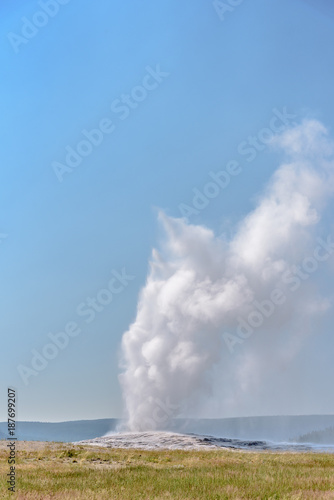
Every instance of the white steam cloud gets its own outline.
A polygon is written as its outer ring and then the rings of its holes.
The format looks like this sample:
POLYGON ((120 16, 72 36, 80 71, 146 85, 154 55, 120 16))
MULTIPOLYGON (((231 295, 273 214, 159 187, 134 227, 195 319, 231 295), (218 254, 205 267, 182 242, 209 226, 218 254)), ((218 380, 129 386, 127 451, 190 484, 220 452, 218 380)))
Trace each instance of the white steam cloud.
POLYGON ((232 411, 236 401, 261 388, 261 382, 271 368, 289 364, 312 329, 312 320, 330 307, 330 302, 315 292, 312 276, 333 252, 333 246, 321 220, 334 189, 333 145, 324 126, 316 120, 308 120, 276 137, 272 142, 286 153, 287 161, 277 169, 256 208, 242 221, 232 241, 226 241, 207 228, 189 224, 161 213, 159 217, 166 234, 160 253, 154 250, 147 282, 140 295, 136 319, 124 335, 122 342, 122 364, 123 372, 120 376, 130 430, 165 428, 169 421, 183 412, 194 410, 209 393, 216 366, 221 366, 224 403, 232 411))

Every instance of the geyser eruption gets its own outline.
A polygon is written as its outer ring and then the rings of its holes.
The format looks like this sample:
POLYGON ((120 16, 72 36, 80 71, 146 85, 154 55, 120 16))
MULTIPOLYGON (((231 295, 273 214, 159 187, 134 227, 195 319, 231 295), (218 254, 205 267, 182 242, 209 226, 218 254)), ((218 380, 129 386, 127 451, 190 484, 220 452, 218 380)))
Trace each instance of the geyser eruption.
POLYGON ((232 410, 237 393, 239 400, 254 390, 260 391, 268 371, 290 363, 311 331, 312 320, 329 308, 331 302, 315 291, 313 278, 317 269, 324 265, 333 251, 330 235, 322 219, 329 199, 333 194, 333 146, 323 125, 314 120, 308 120, 276 137, 272 142, 286 153, 286 161, 275 172, 256 208, 240 224, 231 242, 216 236, 210 229, 160 214, 159 218, 165 230, 165 239, 159 252, 154 250, 147 281, 140 295, 136 319, 124 335, 122 342, 122 374, 120 378, 124 394, 129 430, 165 429, 171 419, 196 407, 210 391, 213 374, 217 365, 221 367, 224 404, 232 410))

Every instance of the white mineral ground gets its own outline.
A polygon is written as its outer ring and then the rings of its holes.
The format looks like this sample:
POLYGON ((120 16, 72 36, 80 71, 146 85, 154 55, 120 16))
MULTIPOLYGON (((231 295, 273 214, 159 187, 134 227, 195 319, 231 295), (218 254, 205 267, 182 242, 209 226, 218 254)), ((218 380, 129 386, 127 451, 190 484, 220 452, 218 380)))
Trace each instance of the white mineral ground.
POLYGON ((321 446, 303 445, 287 443, 276 443, 261 441, 246 441, 235 439, 220 438, 211 436, 204 436, 192 434, 184 434, 161 431, 149 431, 147 432, 125 432, 106 435, 101 437, 74 443, 74 444, 98 446, 117 448, 126 448, 148 450, 176 449, 187 450, 215 450, 223 448, 262 451, 266 450, 279 451, 293 451, 297 452, 308 451, 321 451, 334 452, 334 446, 327 447, 321 446))

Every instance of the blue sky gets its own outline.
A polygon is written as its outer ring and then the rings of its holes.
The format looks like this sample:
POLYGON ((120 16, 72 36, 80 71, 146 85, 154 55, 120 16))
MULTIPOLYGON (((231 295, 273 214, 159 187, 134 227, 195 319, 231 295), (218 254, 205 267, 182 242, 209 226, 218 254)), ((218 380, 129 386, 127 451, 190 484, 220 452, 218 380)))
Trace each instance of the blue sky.
MULTIPOLYGON (((234 226, 254 205, 254 200, 277 166, 279 155, 265 147, 251 163, 237 151, 240 143, 270 124, 274 110, 287 110, 297 122, 305 117, 318 118, 332 133, 334 128, 333 9, 329 1, 275 0, 243 1, 221 20, 210 1, 111 2, 101 0, 96 4, 75 0, 59 6, 58 12, 25 43, 14 46, 12 33, 21 36, 25 18, 31 21, 41 9, 39 2, 29 1, 1 6, 1 131, 0 234, 7 234, 0 244, 2 348, 0 420, 6 419, 5 404, 7 386, 16 386, 18 394, 18 417, 22 420, 64 420, 121 416, 122 402, 118 378, 118 358, 122 334, 134 319, 138 294, 145 282, 151 250, 161 235, 157 220, 157 208, 172 216, 180 216, 180 203, 191 204, 194 188, 201 189, 209 179, 209 172, 221 170, 231 160, 238 160, 244 169, 207 207, 191 217, 191 222, 208 226, 217 232, 232 231, 234 226), (30 366, 32 349, 40 351, 48 341, 48 333, 60 332, 69 321, 77 322, 82 331, 36 376, 31 376, 26 386, 16 369, 18 365, 30 366), (84 139, 82 131, 95 129, 105 117, 112 121, 114 130, 60 182, 54 171, 53 162, 64 163, 67 145, 74 148, 84 139), (111 272, 123 270, 134 277, 88 325, 76 312, 78 305, 97 294, 113 276, 111 272), (155 71, 158 65, 164 74, 156 88, 147 91, 144 99, 131 109, 126 119, 111 109, 112 103, 141 85, 150 68, 155 71)), ((320 378, 333 361, 327 358, 320 378)))

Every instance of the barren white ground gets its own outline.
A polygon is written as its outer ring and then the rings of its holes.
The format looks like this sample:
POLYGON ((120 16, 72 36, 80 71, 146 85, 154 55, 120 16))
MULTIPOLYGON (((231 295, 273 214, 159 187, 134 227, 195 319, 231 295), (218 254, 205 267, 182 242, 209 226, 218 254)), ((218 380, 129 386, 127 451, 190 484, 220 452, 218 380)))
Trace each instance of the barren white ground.
POLYGON ((127 448, 148 450, 171 449, 196 450, 211 450, 223 448, 250 450, 303 451, 329 451, 333 452, 334 448, 317 447, 310 445, 299 445, 288 443, 275 443, 263 441, 247 441, 236 439, 224 438, 191 434, 184 434, 162 431, 149 431, 145 432, 129 432, 115 433, 92 439, 74 443, 79 444, 117 448, 127 448))

